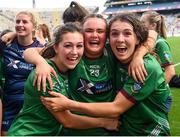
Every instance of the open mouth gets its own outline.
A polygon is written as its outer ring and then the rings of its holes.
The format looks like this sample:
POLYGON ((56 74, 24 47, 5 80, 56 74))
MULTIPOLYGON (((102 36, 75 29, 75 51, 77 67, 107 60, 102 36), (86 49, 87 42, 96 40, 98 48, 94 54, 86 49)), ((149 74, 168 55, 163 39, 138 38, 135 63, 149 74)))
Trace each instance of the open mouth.
POLYGON ((74 61, 78 59, 77 57, 73 57, 69 58, 68 56, 68 60, 74 61))
POLYGON ((16 32, 20 32, 18 33, 23 32, 26 30, 22 29, 16 29, 16 32))
POLYGON ((78 57, 70 57, 72 58, 68 57, 67 56, 67 60, 71 62, 76 63, 78 61, 78 57))
POLYGON ((127 50, 127 48, 125 47, 118 47, 116 48, 119 53, 125 53, 127 50))
POLYGON ((94 45, 99 45, 100 43, 100 41, 98 40, 93 40, 89 41, 89 44, 94 45))

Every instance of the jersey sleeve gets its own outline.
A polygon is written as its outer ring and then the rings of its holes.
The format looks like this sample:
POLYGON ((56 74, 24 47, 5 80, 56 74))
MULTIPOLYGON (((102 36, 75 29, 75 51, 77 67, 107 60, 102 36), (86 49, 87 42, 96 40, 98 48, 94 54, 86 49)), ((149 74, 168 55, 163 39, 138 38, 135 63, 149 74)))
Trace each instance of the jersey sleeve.
POLYGON ((46 92, 44 92, 43 93, 42 88, 41 88, 40 92, 42 96, 50 97, 51 95, 50 96, 49 91, 51 91, 63 94, 63 95, 68 96, 67 93, 67 89, 63 82, 60 80, 58 79, 60 78, 56 78, 53 74, 51 74, 51 78, 53 82, 53 86, 51 90, 50 88, 48 80, 46 83, 46 92))
POLYGON ((134 104, 139 102, 147 98, 151 93, 155 91, 159 84, 165 81, 164 78, 163 73, 159 64, 156 60, 152 58, 151 60, 147 59, 149 60, 144 60, 147 73, 148 71, 148 76, 147 76, 144 84, 137 82, 134 81, 133 78, 129 77, 129 78, 125 83, 122 90, 121 91, 124 96, 134 104))
POLYGON ((60 92, 63 94, 64 94, 64 89, 61 88, 63 87, 61 87, 58 79, 53 75, 51 75, 51 76, 53 83, 53 87, 51 91, 49 84, 49 83, 50 82, 46 81, 46 89, 45 93, 42 89, 42 86, 38 92, 37 85, 33 86, 33 82, 35 77, 35 68, 30 74, 26 82, 25 87, 25 91, 29 92, 27 93, 33 95, 33 96, 37 96, 39 98, 41 96, 50 97, 51 95, 50 96, 49 91, 60 92))
POLYGON ((159 39, 156 44, 156 52, 159 57, 161 62, 161 66, 164 68, 169 65, 173 64, 172 57, 172 55, 169 44, 164 40, 163 39, 159 39))
POLYGON ((58 91, 58 89, 56 85, 57 82, 53 76, 51 77, 53 81, 53 87, 51 91, 48 81, 46 81, 46 90, 45 93, 42 89, 41 87, 40 94, 42 96, 50 97, 51 95, 50 96, 49 91, 59 92, 58 91))
POLYGON ((0 53, 2 56, 2 52, 5 47, 6 47, 6 43, 4 42, 0 39, 0 53))
POLYGON ((67 96, 68 82, 66 76, 62 75, 58 72, 58 70, 54 64, 55 63, 53 63, 50 61, 48 61, 49 65, 50 65, 55 69, 56 73, 58 76, 56 77, 52 74, 51 73, 51 77, 53 85, 52 89, 50 89, 50 86, 48 81, 46 81, 46 92, 43 92, 41 87, 41 90, 40 92, 42 96, 45 96, 50 97, 51 95, 50 96, 49 91, 51 91, 63 94, 63 95, 67 96))

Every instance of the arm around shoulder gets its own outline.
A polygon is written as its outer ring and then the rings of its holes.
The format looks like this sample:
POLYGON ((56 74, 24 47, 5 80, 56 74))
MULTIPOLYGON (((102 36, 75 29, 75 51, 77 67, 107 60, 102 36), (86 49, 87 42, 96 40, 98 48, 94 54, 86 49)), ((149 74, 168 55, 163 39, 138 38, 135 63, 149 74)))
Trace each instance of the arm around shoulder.
POLYGON ((66 110, 67 111, 51 112, 55 117, 58 121, 64 125, 64 127, 76 129, 80 129, 97 128, 106 128, 108 130, 118 130, 118 128, 119 120, 117 119, 100 118, 96 118, 92 117, 78 115, 76 114, 72 114, 70 111, 66 110))
POLYGON ((135 104, 130 101, 120 92, 119 91, 114 101, 112 102, 94 103, 84 103, 72 101, 70 102, 69 103, 67 107, 68 108, 73 111, 79 111, 79 112, 94 116, 101 117, 116 118, 118 117, 135 104))
POLYGON ((43 47, 39 48, 29 48, 25 50, 23 54, 25 59, 28 63, 35 64, 36 65, 43 62, 46 62, 44 58, 40 55, 40 53, 43 48, 43 47))

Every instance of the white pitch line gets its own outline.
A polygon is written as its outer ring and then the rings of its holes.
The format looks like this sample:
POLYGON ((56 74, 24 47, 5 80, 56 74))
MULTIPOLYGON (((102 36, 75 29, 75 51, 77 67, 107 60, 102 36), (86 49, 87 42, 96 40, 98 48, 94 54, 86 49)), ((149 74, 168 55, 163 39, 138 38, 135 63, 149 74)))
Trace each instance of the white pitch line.
POLYGON ((180 61, 179 63, 177 63, 174 65, 175 67, 179 65, 180 65, 180 61))

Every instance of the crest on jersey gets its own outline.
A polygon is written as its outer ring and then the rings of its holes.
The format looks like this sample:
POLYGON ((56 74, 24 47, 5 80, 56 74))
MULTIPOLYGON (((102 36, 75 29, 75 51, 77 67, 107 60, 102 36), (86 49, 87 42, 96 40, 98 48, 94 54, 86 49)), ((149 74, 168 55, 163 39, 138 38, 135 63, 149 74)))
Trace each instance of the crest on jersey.
POLYGON ((133 86, 131 88, 132 92, 137 93, 141 90, 142 86, 142 83, 138 82, 135 82, 133 86))
POLYGON ((164 56, 166 60, 169 60, 170 58, 170 54, 168 52, 164 52, 164 56))

